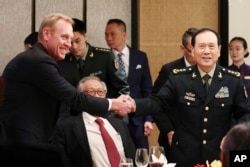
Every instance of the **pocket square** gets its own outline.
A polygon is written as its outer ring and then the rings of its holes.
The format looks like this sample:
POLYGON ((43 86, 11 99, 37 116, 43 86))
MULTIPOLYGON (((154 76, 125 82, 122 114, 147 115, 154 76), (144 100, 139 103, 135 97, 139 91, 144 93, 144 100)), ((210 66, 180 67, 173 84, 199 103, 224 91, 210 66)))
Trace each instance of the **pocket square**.
POLYGON ((136 67, 136 69, 138 69, 142 68, 142 67, 139 63, 136 67))

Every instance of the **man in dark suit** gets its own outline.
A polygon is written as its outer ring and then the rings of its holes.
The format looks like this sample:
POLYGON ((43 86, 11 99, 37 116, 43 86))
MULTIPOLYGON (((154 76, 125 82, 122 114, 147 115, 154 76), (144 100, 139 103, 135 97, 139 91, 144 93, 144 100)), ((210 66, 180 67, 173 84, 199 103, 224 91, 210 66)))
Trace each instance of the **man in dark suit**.
MULTIPOLYGON (((43 147, 47 148, 58 117, 60 101, 65 103, 77 111, 88 110, 89 113, 105 117, 108 113, 108 109, 124 114, 131 110, 133 104, 125 103, 120 99, 106 99, 93 97, 79 92, 60 75, 58 66, 56 61, 64 59, 65 55, 70 47, 73 34, 72 26, 73 20, 68 16, 58 13, 54 13, 45 17, 40 27, 38 35, 38 42, 30 49, 17 55, 7 65, 3 72, 2 78, 4 83, 3 88, 4 93, 0 107, 0 146, 9 147, 18 145, 24 148, 30 148, 31 155, 33 148, 39 148, 43 147)), ((26 158, 29 159, 28 155, 26 158)))
MULTIPOLYGON (((65 166, 77 167, 110 166, 110 164, 102 138, 101 133, 99 129, 99 125, 95 122, 96 116, 84 112, 75 116, 71 116, 59 121, 53 138, 54 143, 64 148, 65 152, 63 159, 65 166)), ((127 125, 121 120, 112 116, 107 119, 101 119, 104 121, 105 127, 112 138, 115 144, 121 158, 125 158, 125 157, 134 159, 135 155, 135 148, 132 140, 129 133, 127 125)), ((105 83, 101 81, 98 77, 90 76, 82 79, 79 83, 78 87, 78 91, 87 93, 93 96, 105 98, 107 90, 105 83)))
MULTIPOLYGON (((152 87, 152 80, 149 67, 147 56, 144 52, 131 48, 126 45, 126 24, 122 20, 118 19, 110 19, 106 25, 105 36, 106 42, 111 49, 118 58, 118 53, 122 53, 122 60, 125 66, 125 74, 128 83, 130 87, 130 96, 134 98, 142 98, 146 97, 151 93, 152 87)), ((148 116, 136 117, 129 117, 129 129, 133 140, 135 144, 136 148, 142 147, 143 148, 148 148, 148 140, 147 135, 148 137, 153 129, 152 118, 149 114, 148 116)))
MULTIPOLYGON (((184 68, 195 64, 196 63, 194 57, 191 52, 192 45, 191 44, 191 39, 194 34, 194 33, 198 31, 198 29, 194 28, 190 28, 186 30, 182 36, 182 45, 180 45, 180 48, 183 53, 182 57, 172 62, 163 65, 156 80, 155 79, 154 85, 152 91, 152 93, 158 93, 160 89, 168 79, 170 74, 173 70, 173 69, 184 68)), ((168 158, 168 155, 173 135, 174 133, 174 129, 173 120, 174 116, 173 116, 176 112, 174 107, 172 110, 168 112, 169 113, 163 112, 152 115, 152 116, 155 121, 160 132, 158 140, 159 145, 163 146, 166 154, 168 158)))
POLYGON ((84 22, 78 19, 73 18, 74 22, 73 29, 74 36, 72 41, 72 45, 70 49, 70 53, 66 55, 65 59, 57 62, 60 68, 61 73, 72 85, 76 87, 80 79, 87 76, 95 76, 99 77, 102 81, 106 83, 108 90, 107 97, 117 97, 123 94, 129 94, 129 87, 127 82, 125 78, 121 74, 117 65, 116 66, 117 61, 112 53, 109 49, 94 47, 87 43, 87 37, 86 26, 84 22), (81 65, 77 64, 81 60, 83 64, 81 65))
POLYGON ((250 121, 250 102, 248 97, 242 80, 239 73, 225 68, 217 64, 220 55, 221 43, 219 34, 213 30, 206 28, 202 28, 196 32, 192 38, 192 53, 195 57, 197 65, 180 69, 174 69, 170 75, 168 80, 160 90, 158 94, 153 94, 148 98, 135 100, 136 106, 135 116, 158 113, 160 111, 168 112, 171 107, 177 107, 175 118, 176 122, 172 141, 168 161, 177 163, 177 167, 195 166, 197 164, 206 164, 206 159, 210 162, 221 157, 219 148, 221 140, 230 128, 232 116, 238 122, 250 121))

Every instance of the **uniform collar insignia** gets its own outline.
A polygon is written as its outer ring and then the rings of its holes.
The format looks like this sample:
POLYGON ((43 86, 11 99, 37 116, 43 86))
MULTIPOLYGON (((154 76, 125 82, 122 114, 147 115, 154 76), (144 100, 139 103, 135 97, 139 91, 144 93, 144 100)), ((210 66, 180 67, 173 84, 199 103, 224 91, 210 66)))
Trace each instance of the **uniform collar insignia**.
POLYGON ((95 57, 94 56, 93 52, 90 52, 92 53, 88 56, 91 58, 95 57))
POLYGON ((220 78, 221 80, 222 76, 221 71, 220 73, 219 71, 218 78, 220 78))

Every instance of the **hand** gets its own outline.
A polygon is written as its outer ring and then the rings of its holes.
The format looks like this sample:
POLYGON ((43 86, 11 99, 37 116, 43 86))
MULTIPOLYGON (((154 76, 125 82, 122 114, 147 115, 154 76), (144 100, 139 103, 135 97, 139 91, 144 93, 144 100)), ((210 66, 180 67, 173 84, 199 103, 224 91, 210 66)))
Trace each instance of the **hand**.
POLYGON ((171 131, 167 133, 167 137, 168 143, 171 147, 172 144, 172 140, 174 133, 174 131, 171 131))
POLYGON ((153 126, 152 122, 148 121, 147 120, 144 124, 144 135, 146 136, 150 136, 153 130, 153 126))
POLYGON ((112 100, 112 104, 111 109, 112 110, 117 114, 121 116, 123 116, 127 115, 127 114, 135 111, 135 105, 134 101, 130 96, 126 95, 122 95, 120 96, 116 99, 110 99, 112 100))
MULTIPOLYGON (((134 99, 133 99, 128 95, 121 95, 117 98, 120 99, 125 102, 128 101, 129 101, 134 104, 134 106, 136 106, 135 103, 134 99)), ((135 111, 135 107, 134 108, 133 113, 135 111)))

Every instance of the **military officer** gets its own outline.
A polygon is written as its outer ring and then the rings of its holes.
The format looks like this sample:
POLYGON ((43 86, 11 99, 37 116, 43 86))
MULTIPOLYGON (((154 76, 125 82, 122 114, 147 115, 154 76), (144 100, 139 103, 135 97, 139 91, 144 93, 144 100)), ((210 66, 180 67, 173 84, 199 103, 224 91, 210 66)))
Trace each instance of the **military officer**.
POLYGON ((108 90, 107 97, 117 97, 122 94, 129 94, 129 87, 127 82, 119 70, 118 61, 113 54, 109 49, 94 47, 87 43, 87 39, 86 26, 84 22, 78 19, 73 18, 74 22, 73 30, 74 36, 71 43, 72 45, 70 49, 70 53, 66 55, 65 59, 58 62, 59 68, 60 66, 61 73, 72 85, 76 87, 81 78, 88 76, 95 76, 99 77, 102 81, 106 83, 108 90))
POLYGON ((222 67, 217 64, 221 47, 219 34, 212 29, 204 28, 197 31, 192 38, 192 53, 196 60, 197 65, 181 69, 174 69, 168 80, 161 89, 158 94, 152 94, 149 98, 141 99, 135 99, 136 107, 136 115, 151 114, 163 110, 167 113, 171 106, 177 107, 175 118, 176 122, 173 138, 168 159, 171 162, 177 163, 177 167, 192 167, 198 164, 205 164, 206 160, 210 162, 219 158, 220 148, 220 141, 230 128, 232 117, 239 122, 250 121, 250 103, 245 90, 245 87, 239 73, 222 67), (203 79, 204 75, 208 75, 208 79, 203 79), (208 86, 208 91, 204 88, 204 84, 208 86))

